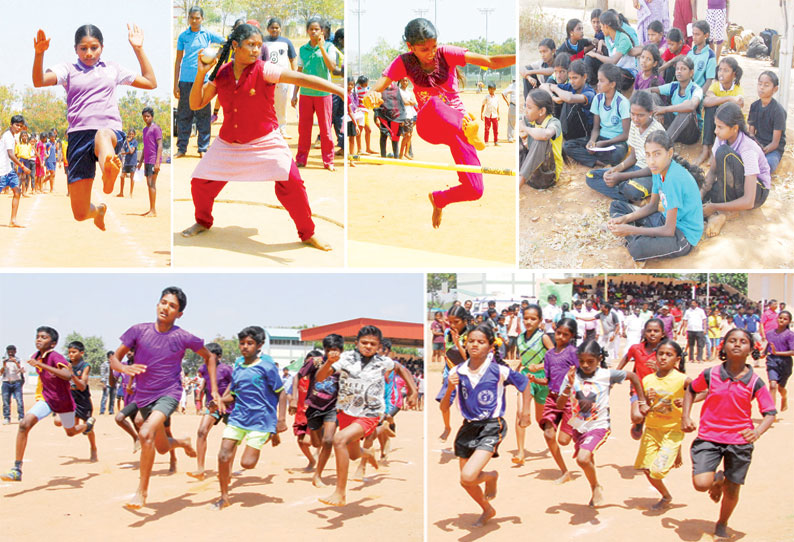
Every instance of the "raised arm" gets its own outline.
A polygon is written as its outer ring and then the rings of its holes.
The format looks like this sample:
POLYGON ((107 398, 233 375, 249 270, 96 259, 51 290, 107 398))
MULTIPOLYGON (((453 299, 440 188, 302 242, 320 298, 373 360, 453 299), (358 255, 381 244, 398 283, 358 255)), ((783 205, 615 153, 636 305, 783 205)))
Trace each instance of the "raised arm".
POLYGON ((211 102, 217 93, 217 89, 213 81, 204 82, 205 75, 209 72, 218 61, 218 54, 213 60, 211 64, 205 64, 201 59, 202 50, 199 55, 196 77, 192 86, 189 101, 190 108, 195 111, 200 110, 211 102))
POLYGON ((141 75, 137 76, 131 85, 132 87, 150 90, 157 88, 157 84, 154 71, 143 49, 143 31, 135 24, 127 24, 129 42, 132 47, 140 66, 141 71, 141 75))
POLYGON ((344 88, 322 78, 304 73, 290 70, 283 70, 279 78, 279 83, 285 83, 320 91, 332 93, 340 97, 344 98, 344 88))
POLYGON ((44 73, 43 68, 43 62, 44 52, 49 49, 50 39, 46 35, 43 30, 39 29, 37 35, 34 39, 34 47, 35 53, 32 74, 33 87, 38 88, 48 86, 53 86, 57 84, 57 76, 52 72, 48 72, 44 73))
POLYGON ((514 65, 515 65, 516 54, 492 55, 487 56, 467 51, 464 58, 467 64, 471 64, 496 70, 514 65))

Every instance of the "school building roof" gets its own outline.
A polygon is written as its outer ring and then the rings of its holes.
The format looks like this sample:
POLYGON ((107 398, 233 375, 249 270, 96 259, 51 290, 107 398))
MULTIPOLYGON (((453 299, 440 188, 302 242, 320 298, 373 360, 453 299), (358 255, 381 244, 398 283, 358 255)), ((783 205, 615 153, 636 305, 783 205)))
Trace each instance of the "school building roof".
POLYGON ((368 318, 357 318, 301 330, 301 341, 321 341, 326 335, 334 333, 343 336, 346 343, 354 343, 359 330, 366 325, 374 325, 380 329, 384 338, 389 338, 395 346, 423 348, 424 338, 424 327, 422 323, 403 322, 368 318))

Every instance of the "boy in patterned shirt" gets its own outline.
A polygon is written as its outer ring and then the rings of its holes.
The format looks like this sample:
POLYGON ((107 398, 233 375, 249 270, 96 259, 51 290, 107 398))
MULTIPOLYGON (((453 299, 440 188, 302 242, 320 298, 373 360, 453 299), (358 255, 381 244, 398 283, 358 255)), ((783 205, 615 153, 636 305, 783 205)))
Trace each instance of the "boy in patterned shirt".
POLYGON ((346 502, 346 487, 350 460, 356 461, 363 456, 377 469, 378 465, 374 455, 361 447, 360 440, 373 432, 385 411, 385 374, 394 369, 403 377, 409 389, 406 401, 409 406, 415 405, 417 390, 412 378, 405 368, 386 357, 376 354, 382 342, 382 333, 377 327, 368 325, 361 328, 358 332, 355 349, 343 353, 337 361, 327 360, 317 372, 316 381, 321 382, 334 373, 339 373, 339 389, 337 403, 339 430, 334 436, 333 448, 336 460, 337 482, 335 492, 319 501, 332 506, 343 506, 346 502))

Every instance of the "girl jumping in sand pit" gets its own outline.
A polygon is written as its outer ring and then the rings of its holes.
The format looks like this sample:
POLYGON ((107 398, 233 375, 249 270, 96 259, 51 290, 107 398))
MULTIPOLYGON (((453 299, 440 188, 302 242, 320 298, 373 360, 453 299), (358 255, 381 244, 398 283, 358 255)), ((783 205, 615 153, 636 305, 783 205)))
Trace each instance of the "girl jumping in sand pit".
POLYGON ((182 232, 183 237, 191 237, 210 229, 213 223, 212 210, 214 200, 228 181, 275 181, 276 196, 295 222, 301 240, 308 245, 323 250, 331 250, 330 246, 315 238, 315 227, 304 185, 289 149, 278 127, 274 96, 277 83, 288 83, 333 93, 343 97, 344 89, 317 77, 284 69, 260 59, 263 37, 260 29, 248 24, 242 24, 235 29, 221 51, 209 64, 199 61, 196 79, 190 95, 190 107, 197 110, 205 106, 217 95, 223 107, 224 117, 220 133, 192 174, 191 187, 196 223, 182 232), (224 58, 230 49, 234 49, 234 60, 221 67, 217 65, 207 83, 203 83, 205 74, 216 64, 218 58, 224 58))
MULTIPOLYGON (((485 56, 454 46, 437 46, 437 31, 429 20, 417 17, 406 25, 403 38, 409 51, 397 57, 383 73, 367 97, 370 104, 377 104, 380 100, 379 94, 393 82, 408 76, 414 86, 414 91, 418 104, 417 109, 416 130, 420 137, 429 143, 449 145, 455 164, 480 165, 475 149, 484 150, 484 144, 478 135, 479 125, 472 114, 467 113, 459 95, 457 67, 472 64, 493 69, 500 69, 515 64, 515 54, 485 56)), ((451 203, 477 200, 483 195, 483 174, 458 172, 459 185, 444 191, 438 191, 428 194, 433 207, 432 224, 435 229, 440 226, 443 208, 451 203)))
POLYGON ((127 25, 129 42, 138 60, 141 71, 140 76, 113 62, 102 61, 103 35, 95 25, 80 26, 75 33, 75 50, 79 60, 72 64, 59 64, 43 71, 44 52, 49 48, 50 41, 43 30, 39 30, 34 41, 33 85, 37 88, 62 84, 66 91, 68 130, 67 173, 70 202, 74 218, 79 221, 91 219, 100 230, 105 230, 104 217, 107 209, 104 202, 95 206, 91 202, 91 191, 98 161, 101 165, 104 194, 111 194, 122 165, 117 155, 125 139, 115 91, 118 85, 129 85, 136 88, 151 90, 157 87, 154 71, 143 49, 143 31, 136 25, 127 25))

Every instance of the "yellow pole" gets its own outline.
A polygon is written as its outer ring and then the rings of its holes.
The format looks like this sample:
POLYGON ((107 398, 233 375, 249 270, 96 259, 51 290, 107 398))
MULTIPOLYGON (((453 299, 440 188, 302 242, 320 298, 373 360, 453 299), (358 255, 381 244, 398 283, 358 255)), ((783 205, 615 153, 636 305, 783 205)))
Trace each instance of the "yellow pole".
POLYGON ((431 162, 411 161, 396 159, 355 155, 350 155, 349 160, 367 164, 373 164, 394 165, 398 166, 442 170, 487 174, 514 176, 515 172, 511 169, 507 168, 495 168, 484 166, 435 163, 431 162))

